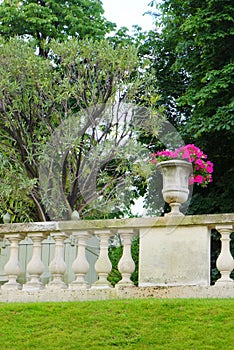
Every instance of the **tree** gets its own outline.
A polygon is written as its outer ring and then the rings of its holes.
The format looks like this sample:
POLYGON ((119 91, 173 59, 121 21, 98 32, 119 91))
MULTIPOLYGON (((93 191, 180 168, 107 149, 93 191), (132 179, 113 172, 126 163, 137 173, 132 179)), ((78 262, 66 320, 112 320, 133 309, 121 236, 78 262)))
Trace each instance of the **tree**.
POLYGON ((234 101, 232 92, 234 88, 234 66, 233 62, 234 54, 233 36, 234 8, 231 0, 211 0, 193 1, 165 0, 157 7, 156 22, 161 31, 150 32, 149 37, 142 50, 153 58, 150 69, 154 70, 161 97, 161 103, 165 103, 168 118, 177 128, 186 142, 195 143, 203 149, 215 164, 214 183, 206 189, 196 189, 190 207, 190 213, 200 213, 227 212, 233 211, 234 207, 233 194, 233 149, 234 101))
MULTIPOLYGON (((8 147, 6 153, 1 152, 0 156, 0 216, 1 220, 6 213, 10 213, 12 222, 18 221, 23 222, 27 222, 32 221, 37 219, 37 217, 34 203, 32 198, 28 195, 32 190, 35 184, 35 179, 29 179, 19 163, 15 163, 10 149, 8 147)), ((3 139, 1 143, 3 147, 3 139)))
POLYGON ((43 56, 47 56, 49 49, 49 44, 52 38, 62 40, 71 37, 76 37, 79 39, 89 38, 98 39, 104 38, 105 34, 109 32, 115 28, 115 24, 108 21, 103 16, 104 12, 101 1, 97 0, 89 0, 69 1, 55 0, 48 1, 24 0, 20 2, 16 0, 9 1, 3 0, 0 6, 0 34, 6 38, 16 36, 20 36, 34 38, 39 49, 39 54, 43 56))
MULTIPOLYGON (((28 181, 27 189, 37 208, 37 216, 38 220, 69 218, 73 209, 77 209, 83 217, 103 216, 108 215, 118 216, 131 205, 132 200, 139 192, 136 185, 144 174, 138 163, 134 164, 143 148, 137 141, 137 134, 142 131, 153 130, 157 131, 158 119, 157 115, 150 115, 144 108, 134 109, 128 104, 124 107, 123 102, 131 102, 138 90, 144 82, 136 77, 138 62, 136 49, 132 44, 122 48, 118 45, 114 47, 104 39, 102 42, 69 40, 62 43, 55 41, 51 42, 51 50, 48 58, 37 56, 29 43, 15 38, 1 44, 4 49, 0 52, 0 100, 1 152, 10 162, 14 162, 28 181), (38 181, 40 173, 42 182, 38 181), (115 107, 119 113, 114 112, 115 107), (129 185, 124 187, 124 182, 129 185)), ((17 179, 19 187, 24 184, 17 179)))

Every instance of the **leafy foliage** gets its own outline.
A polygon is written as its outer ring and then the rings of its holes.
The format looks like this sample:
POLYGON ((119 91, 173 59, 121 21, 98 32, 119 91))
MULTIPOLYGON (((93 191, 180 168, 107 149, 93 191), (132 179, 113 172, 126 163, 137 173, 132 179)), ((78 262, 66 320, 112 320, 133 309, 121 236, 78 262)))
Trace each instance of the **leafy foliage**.
POLYGON ((7 38, 18 36, 30 37, 35 39, 38 46, 40 55, 47 56, 49 49, 49 44, 52 39, 64 40, 70 37, 75 37, 79 39, 89 38, 96 39, 104 38, 105 34, 109 32, 115 28, 115 24, 106 20, 103 15, 104 11, 101 2, 97 0, 86 0, 72 1, 54 0, 46 1, 24 0, 20 2, 16 0, 10 1, 3 0, 0 6, 0 34, 7 38))
POLYGON ((36 182, 32 179, 29 179, 25 173, 24 169, 20 167, 19 163, 14 162, 11 158, 9 152, 6 154, 1 153, 0 158, 0 176, 1 180, 0 185, 0 223, 4 214, 8 212, 11 216, 11 221, 14 222, 18 220, 22 222, 27 222, 31 221, 36 218, 33 200, 28 195, 32 190, 36 182))
POLYGON ((218 0, 192 1, 166 0, 156 7, 160 12, 156 23, 161 29, 161 33, 151 32, 148 39, 148 47, 154 56, 154 68, 163 97, 169 107, 168 113, 175 116, 174 112, 186 114, 186 132, 195 132, 198 136, 210 130, 229 130, 234 120, 229 116, 233 114, 233 72, 233 35, 234 9, 231 0, 218 0), (199 123, 200 129, 196 128, 199 123), (171 108, 173 103, 175 108, 171 108))
POLYGON ((107 41, 79 41, 72 39, 62 43, 52 40, 50 55, 46 58, 36 55, 31 44, 17 38, 1 43, 3 49, 0 55, 0 68, 1 86, 0 101, 1 151, 6 157, 9 149, 13 150, 14 160, 28 179, 34 181, 34 186, 28 193, 36 204, 39 220, 47 220, 49 212, 54 219, 69 218, 72 210, 77 209, 84 216, 91 218, 112 213, 116 216, 123 215, 123 211, 128 209, 137 193, 135 186, 140 184, 140 179, 144 173, 134 161, 144 148, 137 140, 138 131, 157 130, 159 124, 156 112, 149 118, 149 112, 140 108, 133 113, 129 106, 122 103, 132 101, 143 81, 137 74, 138 60, 135 45, 120 46, 107 41), (38 180, 41 171, 43 172, 44 190, 38 180), (123 198, 121 181, 125 181, 125 193, 123 198), (134 179, 132 186, 130 180, 134 179))
POLYGON ((191 204, 189 213, 193 214, 204 213, 230 212, 234 210, 232 177, 233 173, 233 130, 234 118, 233 101, 234 78, 233 74, 234 44, 234 33, 233 29, 234 15, 234 8, 231 0, 215 0, 195 1, 164 0, 158 5, 156 1, 152 1, 152 6, 156 3, 156 13, 154 14, 159 31, 151 31, 142 49, 144 54, 151 55, 153 59, 150 68, 155 74, 161 97, 160 103, 165 104, 168 120, 175 125, 186 143, 194 143, 205 151, 215 165, 213 185, 204 191, 200 189, 195 189, 191 204))

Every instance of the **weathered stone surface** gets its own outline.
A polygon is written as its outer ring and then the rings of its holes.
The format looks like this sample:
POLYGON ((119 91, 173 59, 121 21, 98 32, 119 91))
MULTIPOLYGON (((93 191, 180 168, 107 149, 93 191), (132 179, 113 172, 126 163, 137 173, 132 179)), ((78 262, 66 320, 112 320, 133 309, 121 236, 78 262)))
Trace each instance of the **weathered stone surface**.
POLYGON ((149 217, 141 218, 121 219, 99 220, 80 220, 72 221, 50 222, 41 222, 29 223, 15 224, 17 223, 9 224, 0 224, 0 234, 11 233, 47 232, 58 231, 70 231, 86 229, 92 230, 105 229, 111 229, 115 230, 119 228, 134 228, 136 229, 144 227, 176 226, 179 225, 186 226, 195 225, 208 226, 213 229, 218 224, 229 224, 233 225, 234 221, 234 213, 227 214, 218 214, 200 215, 177 217, 163 216, 165 217, 149 217))
POLYGON ((160 286, 199 285, 210 286, 210 234, 209 230, 206 226, 194 225, 192 226, 181 226, 155 227, 144 229, 140 229, 140 238, 139 285, 143 287, 150 286, 160 286))
MULTIPOLYGON (((228 229, 228 236, 234 229, 234 214, 220 214, 216 215, 180 216, 173 216, 142 218, 85 221, 79 220, 68 221, 18 224, 6 224, 0 225, 0 238, 6 237, 11 244, 1 250, 15 252, 10 259, 11 270, 5 256, 3 260, 6 269, 3 281, 12 280, 15 288, 7 288, 7 283, 0 288, 0 302, 15 301, 29 302, 36 301, 63 301, 153 297, 157 298, 196 297, 234 297, 234 290, 232 281, 229 277, 232 267, 232 257, 229 251, 229 240, 223 236, 222 263, 219 264, 223 276, 222 281, 218 286, 210 286, 210 229, 217 227, 224 233, 223 229, 228 229), (140 237, 139 274, 139 288, 122 287, 121 283, 115 288, 104 288, 103 282, 98 284, 98 288, 86 289, 86 283, 80 288, 66 288, 75 278, 74 273, 67 279, 64 268, 58 268, 58 263, 67 253, 67 249, 63 252, 62 246, 65 242, 66 237, 80 236, 85 230, 94 238, 95 233, 98 236, 108 233, 108 237, 117 232, 121 235, 131 232, 132 236, 139 231, 140 237), (48 279, 41 276, 44 289, 39 288, 31 290, 19 290, 22 284, 21 277, 17 271, 18 257, 18 247, 24 239, 36 235, 47 237, 59 236, 63 235, 61 243, 57 244, 59 252, 55 261, 53 271, 55 281, 59 280, 67 283, 50 283, 50 288, 47 287, 48 279), (12 241, 13 237, 17 237, 17 242, 12 241), (225 261, 228 254, 228 262, 225 261)), ((91 259, 93 267, 98 257, 103 266, 98 267, 99 282, 105 273, 105 282, 110 269, 107 265, 107 259, 101 259, 108 256, 108 240, 106 240, 99 251, 99 245, 95 251, 95 259, 91 259)), ((129 278, 133 268, 129 266, 130 256, 130 241, 123 241, 125 248, 119 268, 124 278, 124 284, 130 284, 129 278)), ((30 274, 39 280, 42 269, 34 262, 30 265, 28 271, 24 273, 26 280, 30 274)), ((33 261, 43 254, 44 240, 34 255, 33 261)), ((81 267, 79 261, 79 266, 75 270, 76 275, 86 274, 87 268, 81 267)), ((69 243, 73 252, 76 253, 76 244, 81 247, 83 243, 78 238, 77 243, 69 243)), ((55 250, 51 249, 51 255, 46 263, 45 273, 48 272, 48 264, 53 257, 55 250)), ((69 267, 77 256, 69 251, 69 267)), ((96 275, 90 284, 94 287, 96 275)))
POLYGON ((58 294, 58 290, 43 290, 35 292, 31 291, 0 291, 0 302, 45 302, 80 301, 110 300, 117 299, 154 298, 234 298, 234 287, 198 286, 181 286, 179 287, 146 287, 130 288, 123 287, 119 288, 105 289, 71 290, 61 290, 58 294))
POLYGON ((32 223, 20 223, 4 224, 0 224, 0 234, 15 233, 27 234, 31 232, 48 232, 59 231, 58 224, 57 222, 36 222, 32 223))

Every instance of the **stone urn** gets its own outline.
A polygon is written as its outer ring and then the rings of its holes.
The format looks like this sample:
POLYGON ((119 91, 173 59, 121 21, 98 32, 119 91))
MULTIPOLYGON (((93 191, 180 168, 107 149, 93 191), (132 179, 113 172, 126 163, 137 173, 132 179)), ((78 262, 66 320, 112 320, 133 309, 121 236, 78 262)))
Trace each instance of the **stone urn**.
POLYGON ((171 212, 166 215, 178 215, 182 216, 183 215, 180 211, 180 207, 188 198, 189 192, 188 185, 189 181, 189 177, 193 171, 193 168, 191 163, 187 161, 174 159, 173 160, 163 161, 157 164, 156 168, 161 172, 163 179, 163 185, 162 194, 165 201, 169 204, 171 208, 171 212))

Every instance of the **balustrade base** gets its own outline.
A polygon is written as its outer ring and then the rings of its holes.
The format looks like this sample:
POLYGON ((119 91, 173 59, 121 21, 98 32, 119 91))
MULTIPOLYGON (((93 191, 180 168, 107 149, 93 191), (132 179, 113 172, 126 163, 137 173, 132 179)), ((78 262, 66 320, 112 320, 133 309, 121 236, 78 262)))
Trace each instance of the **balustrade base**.
POLYGON ((124 299, 149 298, 234 298, 234 286, 182 286, 178 287, 138 287, 134 288, 130 287, 112 288, 77 290, 64 289, 59 291, 46 288, 37 292, 33 291, 4 289, 0 288, 0 302, 55 302, 78 301, 88 301, 103 300, 124 299))

